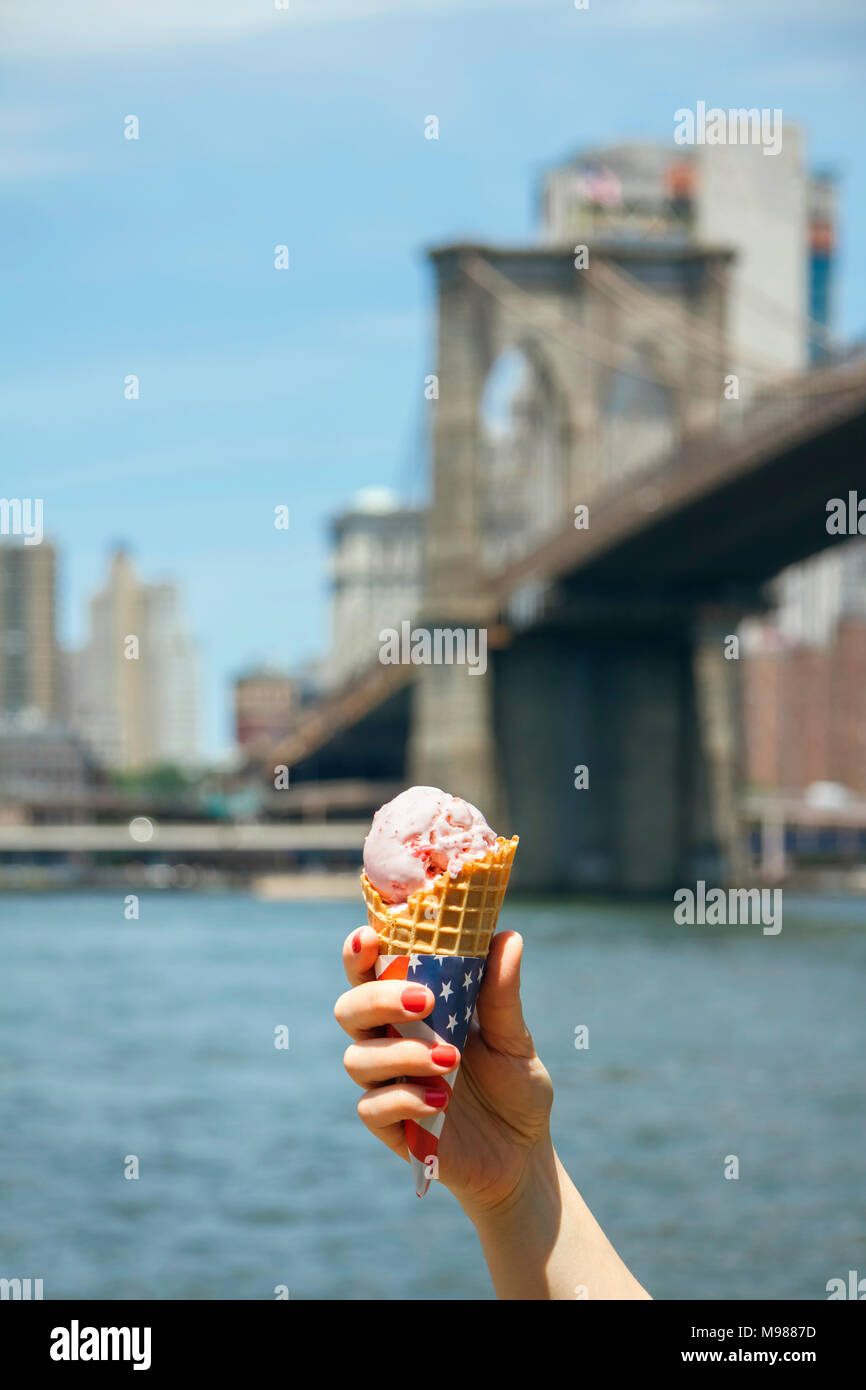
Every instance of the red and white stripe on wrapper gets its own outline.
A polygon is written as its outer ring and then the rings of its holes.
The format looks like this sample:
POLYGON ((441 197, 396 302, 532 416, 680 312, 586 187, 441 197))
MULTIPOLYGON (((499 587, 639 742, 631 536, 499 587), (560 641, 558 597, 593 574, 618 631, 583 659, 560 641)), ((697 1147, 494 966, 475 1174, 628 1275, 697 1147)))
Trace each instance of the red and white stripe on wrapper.
MULTIPOLYGON (((433 1043, 452 1044, 462 1051, 468 1032, 486 962, 477 957, 416 955, 380 955, 374 965, 377 978, 407 980, 430 987, 434 995, 434 1009, 426 1020, 408 1021, 388 1027, 388 1035, 420 1039, 433 1043)), ((429 1117, 404 1121, 404 1126, 417 1195, 422 1198, 430 1188, 430 1161, 438 1158, 438 1147, 447 1111, 439 1111, 429 1117)), ((451 1094, 460 1064, 451 1071, 436 1078, 451 1094)))

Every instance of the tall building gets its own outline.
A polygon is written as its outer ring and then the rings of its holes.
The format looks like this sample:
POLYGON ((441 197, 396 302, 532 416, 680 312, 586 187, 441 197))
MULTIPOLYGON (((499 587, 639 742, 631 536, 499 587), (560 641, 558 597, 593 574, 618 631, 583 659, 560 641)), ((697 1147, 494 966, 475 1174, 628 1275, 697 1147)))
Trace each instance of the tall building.
POLYGON ((144 588, 144 630, 146 648, 142 666, 146 706, 145 725, 150 746, 150 760, 185 766, 197 762, 199 678, 197 653, 188 633, 178 590, 173 584, 161 583, 144 588))
POLYGON ((744 663, 744 757, 746 780, 756 790, 802 793, 813 783, 828 782, 841 784, 862 798, 866 795, 866 615, 843 614, 831 641, 821 645, 784 639, 772 625, 753 635, 744 663))
POLYGON ((340 686, 378 660, 381 631, 415 619, 419 609, 424 543, 424 513, 401 505, 396 496, 387 489, 370 488, 358 494, 350 508, 334 519, 332 530, 333 629, 326 678, 328 686, 340 686))
POLYGON ((118 548, 111 558, 107 583, 90 601, 90 636, 85 648, 70 660, 70 718, 104 766, 122 770, 136 770, 162 763, 194 765, 198 754, 198 685, 197 654, 183 618, 178 590, 172 584, 143 585, 126 551, 118 548))
MULTIPOLYGON (((727 321, 731 363, 723 369, 740 377, 740 400, 744 404, 775 378, 833 357, 833 287, 837 190, 832 175, 807 170, 801 132, 786 124, 778 154, 766 156, 761 145, 683 145, 634 142, 587 151, 548 172, 541 185, 541 217, 544 237, 550 244, 577 245, 606 240, 725 246, 736 252, 729 274, 727 321)), ((766 668, 766 698, 784 699, 784 680, 804 678, 803 690, 819 691, 819 678, 809 673, 834 669, 833 657, 809 659, 808 649, 833 649, 844 618, 866 615, 866 541, 833 547, 779 575, 774 585, 777 610, 769 632, 766 624, 745 624, 744 636, 749 658, 766 668), (790 648, 801 653, 795 661, 779 653, 790 648)), ((602 465, 609 473, 633 446, 630 440, 647 431, 630 403, 602 465)), ((763 724, 772 716, 755 697, 749 704, 763 724)), ((665 418, 664 403, 659 392, 659 423, 665 418)), ((755 779, 766 781, 766 766, 755 779)))
POLYGON ((811 175, 805 165, 801 132, 785 124, 779 153, 767 157, 759 144, 684 145, 633 142, 586 151, 548 172, 542 182, 541 215, 545 241, 566 245, 606 240, 725 246, 737 253, 729 274, 728 327, 731 355, 730 371, 740 376, 742 400, 769 375, 802 369, 828 339, 835 210, 835 189, 827 174, 811 175))
POLYGON ((298 684, 286 674, 271 667, 264 666, 244 673, 234 681, 235 736, 238 747, 251 754, 266 751, 274 746, 290 731, 299 703, 298 684))
POLYGON ((55 551, 47 541, 32 545, 5 539, 0 542, 0 715, 36 711, 46 720, 53 720, 57 715, 60 682, 55 622, 55 551))

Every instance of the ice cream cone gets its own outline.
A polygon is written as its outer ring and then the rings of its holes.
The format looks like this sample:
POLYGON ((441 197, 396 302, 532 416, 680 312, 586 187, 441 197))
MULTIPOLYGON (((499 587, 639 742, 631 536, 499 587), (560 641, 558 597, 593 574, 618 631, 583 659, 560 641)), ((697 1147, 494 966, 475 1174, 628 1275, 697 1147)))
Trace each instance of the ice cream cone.
POLYGON ((394 905, 385 903, 364 872, 361 877, 369 925, 376 931, 382 953, 390 955, 418 955, 486 957, 494 934, 518 842, 517 835, 510 840, 498 837, 494 846, 482 857, 467 861, 453 878, 446 870, 424 887, 411 894, 406 903, 394 905))
MULTIPOLYGON (((500 836, 484 856, 466 861, 454 878, 445 870, 426 886, 412 893, 404 904, 386 904, 364 872, 361 877, 369 924, 377 933, 380 951, 374 968, 378 978, 410 981, 431 988, 435 1001, 433 1012, 422 1020, 404 1022, 388 1030, 394 1034, 434 1043, 451 1043, 463 1052, 518 841, 516 836, 507 841, 500 836)), ((421 1119, 403 1121, 417 1196, 424 1196, 438 1173, 438 1144, 447 1114, 442 1112, 421 1119)), ((458 1067, 437 1079, 451 1092, 457 1077, 458 1067)))

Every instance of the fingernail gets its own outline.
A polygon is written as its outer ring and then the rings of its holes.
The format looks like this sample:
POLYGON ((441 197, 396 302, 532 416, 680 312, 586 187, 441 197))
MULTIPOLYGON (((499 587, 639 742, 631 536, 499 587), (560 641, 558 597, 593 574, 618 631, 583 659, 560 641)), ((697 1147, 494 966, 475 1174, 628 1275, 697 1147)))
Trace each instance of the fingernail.
POLYGON ((440 1108, 445 1105, 447 1098, 447 1093, 443 1091, 431 1089, 425 1089, 425 1103, 432 1107, 440 1108))
POLYGON ((413 1013, 421 1013, 427 1006, 427 991, 425 987, 416 985, 406 987, 402 992, 400 997, 401 1003, 406 1010, 413 1013))
POLYGON ((352 939, 351 945, 353 953, 358 954, 361 949, 361 934, 359 930, 355 934, 352 939))
POLYGON ((457 1051, 455 1047, 448 1045, 437 1045, 432 1049, 431 1056, 434 1063, 439 1066, 449 1068, 453 1067, 456 1061, 457 1055, 457 1051))

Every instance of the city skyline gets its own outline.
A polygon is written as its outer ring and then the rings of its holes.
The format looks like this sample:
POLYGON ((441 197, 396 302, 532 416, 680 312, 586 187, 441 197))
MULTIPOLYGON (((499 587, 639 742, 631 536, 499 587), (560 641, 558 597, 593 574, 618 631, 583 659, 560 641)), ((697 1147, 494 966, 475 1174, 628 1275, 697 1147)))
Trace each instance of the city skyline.
POLYGON ((787 6, 785 24, 765 5, 597 6, 590 17, 560 3, 516 4, 426 5, 409 15, 386 3, 352 6, 354 23, 331 26, 348 8, 333 4, 243 15, 238 5, 214 4, 188 24, 189 5, 157 6, 135 21, 137 48, 130 50, 128 20, 90 1, 82 45, 65 52, 61 9, 41 6, 38 39, 26 13, 4 18, 8 51, 17 57, 0 110, 0 124, 17 146, 3 166, 9 249, 3 274, 17 333, 15 362, 5 384, 9 495, 44 497, 46 534, 61 550, 60 635, 65 646, 82 641, 80 618, 114 537, 124 535, 146 571, 181 584, 203 649, 205 749, 212 756, 230 744, 228 685, 235 671, 264 658, 293 668, 324 650, 328 625, 327 524, 363 485, 389 485, 416 501, 422 472, 423 381, 433 362, 432 293, 423 248, 461 234, 528 242, 537 236, 536 196, 540 172, 580 148, 634 135, 673 141, 672 89, 682 91, 679 101, 780 107, 804 131, 809 165, 838 168, 843 236, 837 300, 841 335, 856 338, 866 323, 866 271, 848 250, 864 238, 866 159, 857 137, 864 110, 854 55, 865 21, 853 5, 787 6), (291 528, 277 533, 270 521, 276 504, 290 507, 291 528), (288 272, 273 269, 275 245, 291 249, 288 272), (482 47, 492 54, 480 84, 472 56, 482 47), (207 45, 186 47, 187 32, 205 24, 207 45), (439 141, 424 139, 425 117, 440 117, 439 141), (123 138, 129 113, 142 123, 138 141, 123 138), (140 378, 139 400, 123 397, 129 374, 140 378), (615 110, 609 99, 613 76, 624 77, 615 110), (520 88, 519 121, 509 94, 520 88))
POLYGON ((186 625, 182 594, 175 584, 149 582, 141 576, 127 549, 115 548, 111 555, 105 582, 89 601, 89 631, 84 645, 66 653, 68 717, 70 725, 83 736, 103 766, 126 771, 166 764, 193 768, 201 761, 198 736, 200 693, 197 646, 186 625))

